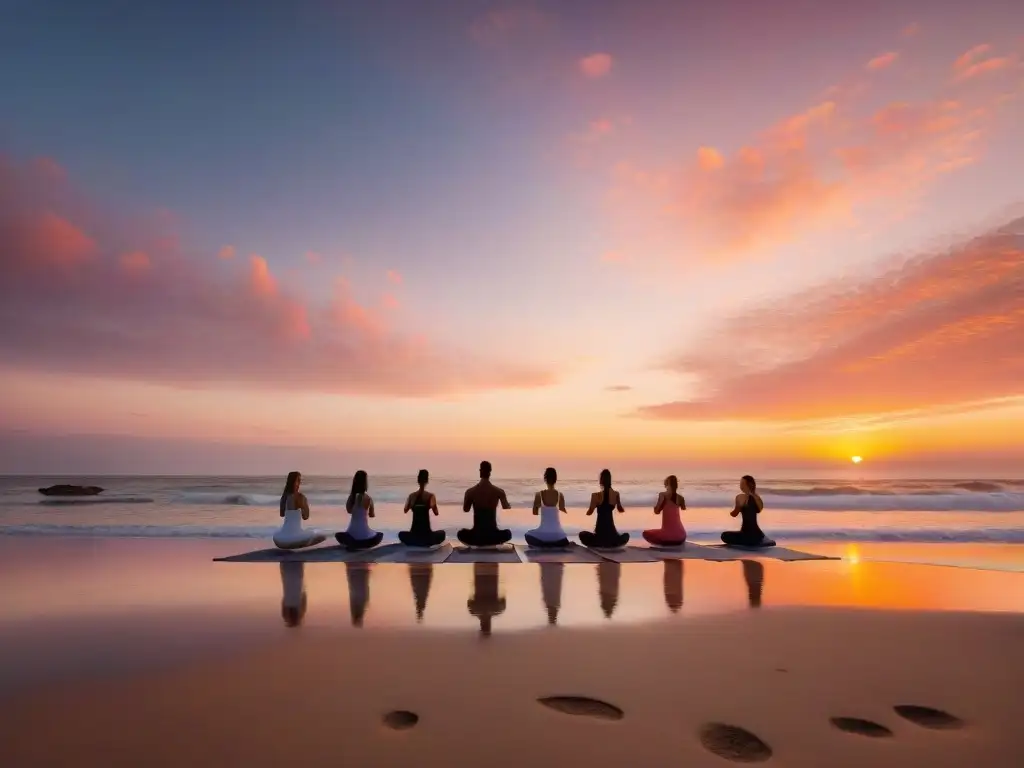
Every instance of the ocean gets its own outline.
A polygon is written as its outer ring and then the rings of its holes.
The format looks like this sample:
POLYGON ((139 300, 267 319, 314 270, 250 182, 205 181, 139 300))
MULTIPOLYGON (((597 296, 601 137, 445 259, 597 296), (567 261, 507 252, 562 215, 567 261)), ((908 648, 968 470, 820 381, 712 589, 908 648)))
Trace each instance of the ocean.
MULTIPOLYGON (((0 535, 143 537, 221 537, 268 539, 279 525, 278 504, 284 477, 49 477, 1 476, 0 481, 0 535), (67 499, 43 497, 37 488, 64 482, 99 485, 107 490, 98 497, 67 499)), ((761 527, 777 541, 1024 543, 1024 480, 891 480, 839 482, 779 478, 761 481, 758 489, 766 503, 761 527)), ((692 541, 715 541, 721 531, 738 526, 729 515, 737 489, 735 479, 680 479, 687 506, 683 519, 692 541)), ((309 526, 328 532, 343 530, 348 521, 344 508, 351 478, 307 476, 302 483, 312 510, 309 526)), ((370 488, 378 513, 372 524, 391 538, 411 521, 401 510, 407 495, 417 488, 409 477, 371 476, 370 488)), ((615 482, 627 511, 617 517, 618 527, 635 535, 660 523, 651 510, 663 481, 660 477, 615 482)), ((494 481, 505 489, 514 509, 500 512, 499 520, 519 541, 538 521, 531 513, 533 495, 542 485, 537 479, 494 477, 494 481)), ((452 533, 470 523, 461 506, 464 490, 477 480, 470 476, 433 478, 429 489, 437 495, 441 513, 433 524, 452 533)), ((595 483, 592 479, 566 479, 558 483, 570 510, 563 523, 570 534, 594 525, 584 514, 595 483)))

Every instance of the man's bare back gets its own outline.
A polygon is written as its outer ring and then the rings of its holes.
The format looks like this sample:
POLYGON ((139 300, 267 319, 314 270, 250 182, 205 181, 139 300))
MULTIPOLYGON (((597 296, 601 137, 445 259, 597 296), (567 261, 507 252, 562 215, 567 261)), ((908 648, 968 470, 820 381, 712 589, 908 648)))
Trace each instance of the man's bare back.
POLYGON ((468 512, 472 509, 475 513, 483 510, 488 511, 495 511, 500 504, 503 509, 510 509, 511 505, 508 501, 504 490, 492 484, 489 479, 484 478, 476 485, 466 491, 464 499, 464 512, 468 512))
POLYGON ((473 527, 469 529, 461 529, 457 534, 458 540, 469 546, 493 546, 507 543, 511 537, 511 530, 497 528, 497 508, 499 503, 504 510, 511 508, 504 490, 490 483, 491 465, 485 461, 480 464, 480 482, 466 491, 463 508, 466 513, 473 511, 473 527))

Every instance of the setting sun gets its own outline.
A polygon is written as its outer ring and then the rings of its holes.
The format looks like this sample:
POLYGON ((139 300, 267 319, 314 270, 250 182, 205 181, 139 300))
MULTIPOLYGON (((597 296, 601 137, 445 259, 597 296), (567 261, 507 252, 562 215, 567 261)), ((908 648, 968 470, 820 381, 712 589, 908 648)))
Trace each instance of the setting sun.
POLYGON ((851 460, 854 464, 858 464, 862 462, 862 457, 860 456, 853 456, 852 455, 851 460))

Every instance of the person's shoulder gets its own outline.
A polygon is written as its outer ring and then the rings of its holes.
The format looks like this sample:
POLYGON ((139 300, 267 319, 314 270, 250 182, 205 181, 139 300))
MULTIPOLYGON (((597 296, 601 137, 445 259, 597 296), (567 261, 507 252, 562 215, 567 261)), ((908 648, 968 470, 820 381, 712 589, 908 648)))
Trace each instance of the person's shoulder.
POLYGON ((745 502, 747 498, 747 494, 743 492, 739 492, 736 497, 736 501, 740 503, 744 503, 745 502))

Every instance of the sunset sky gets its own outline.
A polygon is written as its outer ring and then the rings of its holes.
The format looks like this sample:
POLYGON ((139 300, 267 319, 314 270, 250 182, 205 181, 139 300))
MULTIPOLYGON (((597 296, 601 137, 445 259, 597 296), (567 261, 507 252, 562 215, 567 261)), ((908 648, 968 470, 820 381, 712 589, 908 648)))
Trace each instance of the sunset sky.
POLYGON ((942 0, 721 2, 573 0, 495 3, 481 1, 149 2, 3 2, 0 54, 0 472, 197 472, 348 471, 353 461, 377 470, 472 468, 480 458, 532 465, 850 471, 852 455, 865 457, 857 472, 1021 475, 1024 453, 1024 2, 942 0))

